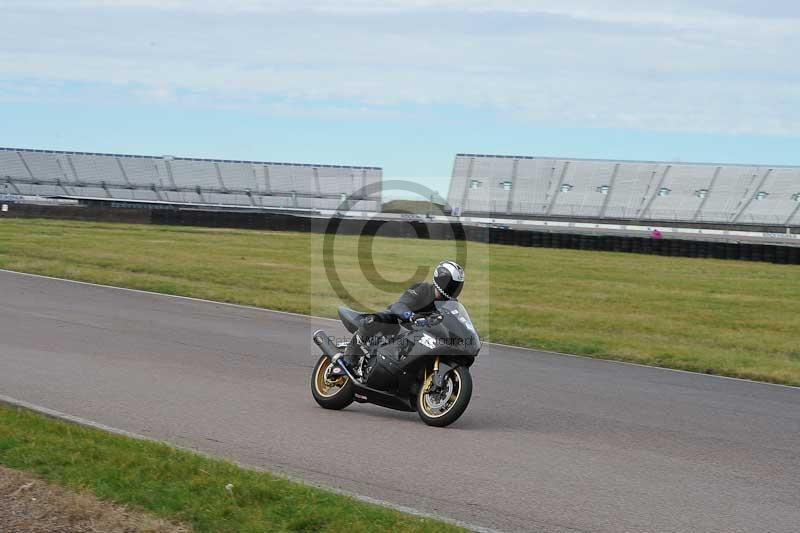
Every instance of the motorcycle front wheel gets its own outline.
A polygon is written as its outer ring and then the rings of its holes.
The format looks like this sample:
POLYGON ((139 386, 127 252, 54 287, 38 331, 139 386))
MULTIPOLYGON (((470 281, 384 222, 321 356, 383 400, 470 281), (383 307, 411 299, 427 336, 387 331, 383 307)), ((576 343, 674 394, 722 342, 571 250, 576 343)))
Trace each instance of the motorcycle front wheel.
POLYGON ((328 409, 339 410, 344 408, 351 404, 354 400, 354 387, 349 378, 344 376, 336 378, 330 375, 330 370, 333 365, 329 357, 324 354, 318 361, 314 368, 312 375, 311 386, 312 394, 316 402, 322 407, 328 409))
POLYGON ((468 368, 459 366, 451 370, 445 377, 443 387, 437 389, 432 386, 433 375, 428 375, 418 393, 417 402, 417 411, 422 421, 431 426, 444 427, 453 423, 464 413, 470 401, 473 387, 471 375, 468 368))

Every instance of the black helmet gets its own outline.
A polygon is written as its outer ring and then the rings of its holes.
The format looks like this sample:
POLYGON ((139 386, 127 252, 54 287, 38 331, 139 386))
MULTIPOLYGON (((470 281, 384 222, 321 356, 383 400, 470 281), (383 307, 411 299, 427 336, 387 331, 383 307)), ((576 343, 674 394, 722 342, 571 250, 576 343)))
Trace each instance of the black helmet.
POLYGON ((463 268, 453 261, 446 260, 439 263, 434 271, 433 280, 433 284, 439 292, 449 299, 457 299, 463 287, 464 281, 464 272, 463 268))

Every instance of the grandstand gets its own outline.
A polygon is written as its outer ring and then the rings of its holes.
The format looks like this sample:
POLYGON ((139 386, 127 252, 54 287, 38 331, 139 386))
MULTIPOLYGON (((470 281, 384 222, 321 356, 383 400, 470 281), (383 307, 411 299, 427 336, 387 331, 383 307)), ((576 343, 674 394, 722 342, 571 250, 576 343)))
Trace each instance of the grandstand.
POLYGON ((654 222, 705 223, 738 225, 763 224, 788 227, 800 225, 800 167, 644 161, 622 161, 469 154, 457 154, 447 200, 456 215, 530 217, 654 222))
POLYGON ((159 204, 186 204, 204 206, 262 208, 285 208, 311 210, 335 210, 345 202, 348 210, 380 212, 382 169, 377 167, 301 164, 251 161, 75 152, 10 148, 0 148, 0 193, 27 196, 54 197, 84 200, 137 202, 159 204))

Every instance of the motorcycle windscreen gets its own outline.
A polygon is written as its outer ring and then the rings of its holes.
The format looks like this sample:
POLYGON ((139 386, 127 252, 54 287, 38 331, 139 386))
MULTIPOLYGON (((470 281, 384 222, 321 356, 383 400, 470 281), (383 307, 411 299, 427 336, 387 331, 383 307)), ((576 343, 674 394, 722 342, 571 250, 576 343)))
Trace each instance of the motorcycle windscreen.
POLYGON ((460 351, 475 354, 480 350, 480 340, 477 332, 465 307, 460 303, 456 301, 442 301, 435 304, 438 312, 442 315, 443 319, 442 324, 448 332, 451 339, 453 339, 453 347, 460 351))

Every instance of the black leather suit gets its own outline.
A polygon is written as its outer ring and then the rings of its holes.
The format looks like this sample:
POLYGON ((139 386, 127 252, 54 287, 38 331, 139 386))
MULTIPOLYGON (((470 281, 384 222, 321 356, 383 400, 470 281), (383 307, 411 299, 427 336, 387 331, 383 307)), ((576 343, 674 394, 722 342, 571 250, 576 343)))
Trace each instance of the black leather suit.
MULTIPOLYGON (((415 314, 435 311, 436 292, 434 284, 423 282, 414 284, 405 291, 396 302, 390 305, 386 311, 373 314, 362 323, 357 332, 364 345, 369 345, 371 340, 378 335, 396 335, 400 330, 399 323, 404 321, 404 314, 409 313, 415 314)), ((351 356, 358 355, 357 341, 354 337, 344 354, 351 356)))

